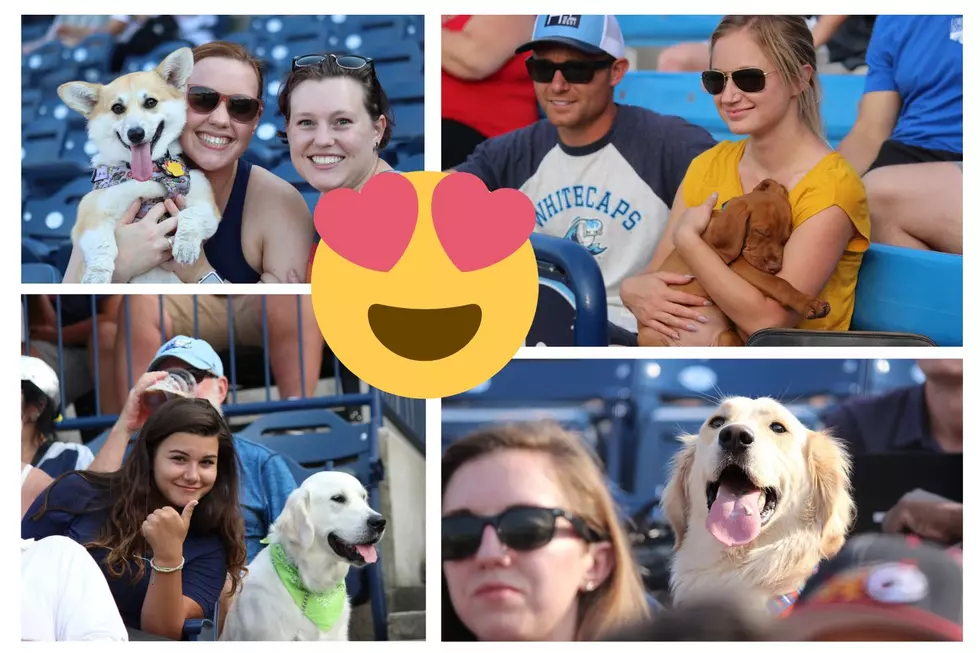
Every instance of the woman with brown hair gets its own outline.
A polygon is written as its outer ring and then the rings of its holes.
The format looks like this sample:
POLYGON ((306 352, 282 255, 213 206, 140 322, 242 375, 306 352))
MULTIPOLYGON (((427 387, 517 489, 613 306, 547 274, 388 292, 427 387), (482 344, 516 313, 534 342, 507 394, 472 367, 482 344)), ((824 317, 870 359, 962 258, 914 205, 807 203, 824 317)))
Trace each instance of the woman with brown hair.
POLYGON ((589 641, 649 616, 648 604, 637 565, 596 459, 576 437, 550 422, 500 427, 472 434, 450 445, 442 459, 443 641, 589 641))
POLYGON ((33 504, 22 521, 22 539, 39 539, 60 534, 85 546, 102 569, 126 627, 169 639, 180 639, 185 619, 214 618, 214 609, 228 573, 234 591, 240 584, 246 561, 244 522, 239 502, 238 465, 230 432, 223 418, 207 400, 174 398, 155 410, 141 430, 132 453, 117 473, 70 472, 57 479, 33 504))
MULTIPOLYGON (((673 202, 669 224, 645 272, 622 282, 621 299, 638 319, 640 344, 664 335, 678 340, 680 330, 696 332, 703 317, 695 308, 706 305, 705 299, 667 286, 678 283, 674 274, 656 272, 675 247, 713 301, 736 326, 744 338, 766 327, 797 327, 813 330, 848 330, 853 312, 858 271, 870 241, 870 218, 864 185, 856 172, 825 140, 820 112, 820 89, 813 35, 803 16, 725 16, 711 37, 710 68, 702 73, 702 83, 731 132, 746 139, 723 141, 693 160, 673 202), (702 238, 713 208, 718 210, 731 198, 743 195, 767 177, 787 188, 793 215, 793 233, 786 244, 781 277, 803 293, 828 301, 832 309, 825 318, 808 320, 767 297, 732 270, 702 238)), ((689 333, 685 344, 710 344, 689 333)))

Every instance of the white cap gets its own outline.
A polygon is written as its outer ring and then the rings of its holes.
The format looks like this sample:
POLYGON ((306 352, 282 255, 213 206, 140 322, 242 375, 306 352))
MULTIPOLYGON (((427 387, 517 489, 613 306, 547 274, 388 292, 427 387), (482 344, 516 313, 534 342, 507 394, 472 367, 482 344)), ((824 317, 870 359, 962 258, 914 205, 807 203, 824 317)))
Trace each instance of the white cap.
POLYGON ((21 370, 22 382, 29 382, 44 394, 49 400, 54 413, 57 414, 60 402, 60 385, 56 374, 52 368, 41 359, 21 355, 21 370))

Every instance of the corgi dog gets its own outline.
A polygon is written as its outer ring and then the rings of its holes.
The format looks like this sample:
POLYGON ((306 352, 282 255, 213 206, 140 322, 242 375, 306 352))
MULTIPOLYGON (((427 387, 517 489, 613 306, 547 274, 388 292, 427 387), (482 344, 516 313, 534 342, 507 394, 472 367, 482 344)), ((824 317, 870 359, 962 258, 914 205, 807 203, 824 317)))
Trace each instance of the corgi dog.
MULTIPOLYGON (((58 94, 66 105, 86 117, 88 136, 99 151, 92 159, 94 188, 79 203, 76 221, 71 234, 73 245, 80 250, 84 261, 83 283, 111 283, 118 252, 113 231, 133 202, 139 200, 142 204, 136 219, 141 219, 154 203, 183 194, 187 206, 178 214, 178 227, 170 239, 173 259, 183 265, 194 263, 200 255, 202 244, 216 232, 220 218, 211 187, 203 172, 188 169, 178 140, 187 121, 186 86, 194 64, 192 50, 182 47, 165 58, 156 69, 123 75, 106 85, 75 81, 59 86, 58 94)), ((158 267, 130 280, 136 283, 180 283, 177 275, 158 267)))

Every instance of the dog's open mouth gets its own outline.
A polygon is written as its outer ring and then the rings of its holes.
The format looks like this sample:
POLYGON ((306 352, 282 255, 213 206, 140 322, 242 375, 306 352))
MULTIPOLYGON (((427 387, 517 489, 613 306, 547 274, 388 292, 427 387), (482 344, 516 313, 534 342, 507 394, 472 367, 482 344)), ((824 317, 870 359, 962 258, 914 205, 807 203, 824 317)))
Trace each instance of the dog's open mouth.
POLYGON ((152 150, 158 142, 162 135, 165 124, 165 121, 161 121, 158 126, 150 142, 143 142, 138 144, 128 145, 117 132, 116 134, 121 143, 129 149, 131 153, 130 169, 133 179, 140 181, 148 181, 152 176, 153 171, 152 154, 152 150))
POLYGON ((337 555, 345 559, 352 564, 359 566, 376 562, 377 560, 377 552, 375 548, 376 541, 367 543, 355 544, 346 541, 332 533, 328 535, 328 543, 337 555))
POLYGON ((745 545, 755 539, 763 527, 771 520, 779 500, 778 491, 773 487, 758 487, 745 471, 737 465, 728 465, 721 472, 717 480, 707 484, 706 491, 707 505, 709 512, 705 527, 719 542, 728 547, 745 545))

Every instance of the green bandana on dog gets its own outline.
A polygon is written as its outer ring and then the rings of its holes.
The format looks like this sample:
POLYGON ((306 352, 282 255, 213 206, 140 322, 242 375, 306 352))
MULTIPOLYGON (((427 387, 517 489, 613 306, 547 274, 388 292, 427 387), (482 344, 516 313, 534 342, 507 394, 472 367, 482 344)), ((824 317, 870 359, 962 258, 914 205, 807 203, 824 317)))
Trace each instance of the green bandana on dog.
POLYGON ((281 545, 277 543, 271 546, 270 550, 273 566, 284 585, 296 604, 307 617, 316 624, 319 629, 325 632, 331 629, 339 618, 346 603, 346 585, 343 579, 333 588, 323 592, 311 592, 303 586, 296 566, 289 561, 281 545))

